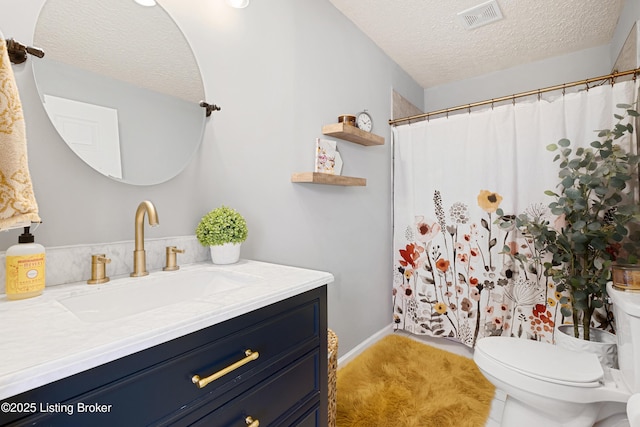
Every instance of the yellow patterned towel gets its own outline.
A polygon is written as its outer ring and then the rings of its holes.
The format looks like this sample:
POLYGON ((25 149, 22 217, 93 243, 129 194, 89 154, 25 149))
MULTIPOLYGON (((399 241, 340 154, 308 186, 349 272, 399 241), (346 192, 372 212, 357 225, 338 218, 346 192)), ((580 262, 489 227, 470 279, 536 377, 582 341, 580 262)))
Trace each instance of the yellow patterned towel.
POLYGON ((0 36, 0 230, 28 226, 32 222, 40 222, 37 205, 28 168, 25 124, 21 103, 19 98, 17 86, 8 54, 5 40, 0 36))

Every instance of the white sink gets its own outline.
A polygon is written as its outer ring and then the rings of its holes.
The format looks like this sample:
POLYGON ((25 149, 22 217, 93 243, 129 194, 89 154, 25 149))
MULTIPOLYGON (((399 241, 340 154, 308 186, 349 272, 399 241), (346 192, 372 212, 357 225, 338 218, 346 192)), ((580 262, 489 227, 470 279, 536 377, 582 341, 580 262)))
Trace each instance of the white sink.
POLYGON ((213 300, 208 298, 217 294, 233 292, 240 289, 260 285, 264 280, 260 277, 242 273, 238 273, 212 268, 205 268, 197 270, 169 272, 156 272, 143 277, 117 279, 89 290, 85 293, 64 298, 58 300, 61 304, 83 321, 92 322, 106 321, 120 318, 190 300, 213 300))

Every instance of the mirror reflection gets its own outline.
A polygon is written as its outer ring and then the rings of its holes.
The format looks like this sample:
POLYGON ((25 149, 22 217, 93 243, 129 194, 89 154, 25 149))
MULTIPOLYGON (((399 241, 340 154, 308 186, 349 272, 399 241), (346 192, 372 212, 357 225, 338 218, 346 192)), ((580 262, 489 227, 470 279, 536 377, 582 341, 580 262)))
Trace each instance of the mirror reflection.
POLYGON ((178 26, 161 6, 144 7, 133 0, 46 0, 36 23, 34 44, 45 51, 45 57, 32 61, 35 80, 40 97, 50 119, 70 149, 95 170, 118 181, 138 185, 158 184, 174 177, 185 168, 201 142, 205 123, 205 110, 198 104, 205 98, 202 78, 193 52, 178 26))

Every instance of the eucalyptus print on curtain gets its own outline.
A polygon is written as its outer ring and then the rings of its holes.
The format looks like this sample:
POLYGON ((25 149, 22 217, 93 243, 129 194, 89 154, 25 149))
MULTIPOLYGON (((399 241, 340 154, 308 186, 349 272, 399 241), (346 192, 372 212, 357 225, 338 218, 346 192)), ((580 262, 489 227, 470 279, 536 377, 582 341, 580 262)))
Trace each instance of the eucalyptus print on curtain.
MULTIPOLYGON (((526 212, 533 216, 543 216, 552 223, 556 220, 546 207, 550 201, 543 191, 556 189, 558 171, 552 155, 544 147, 566 137, 576 146, 586 146, 595 139, 594 130, 610 127, 617 103, 633 103, 635 91, 633 82, 608 85, 550 100, 526 102, 393 128, 394 148, 394 199, 393 320, 395 327, 417 334, 453 338, 473 347, 480 337, 502 335, 553 342, 556 325, 571 322, 560 313, 561 297, 551 279, 545 276, 533 244, 515 230, 500 228, 496 211, 499 207, 510 216, 526 212)), ((596 327, 608 328, 611 315, 605 310, 594 318, 596 327)))

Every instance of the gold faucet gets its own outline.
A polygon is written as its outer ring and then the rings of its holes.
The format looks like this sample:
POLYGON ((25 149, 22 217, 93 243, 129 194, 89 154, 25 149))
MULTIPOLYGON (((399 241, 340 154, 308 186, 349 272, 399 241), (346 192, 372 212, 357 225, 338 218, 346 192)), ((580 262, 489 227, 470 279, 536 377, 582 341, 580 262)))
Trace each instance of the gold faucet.
POLYGON ((135 240, 134 261, 133 272, 129 275, 132 277, 144 276, 149 274, 146 268, 146 255, 144 247, 144 219, 145 211, 148 215, 148 221, 151 226, 157 226, 159 223, 157 213, 155 207, 151 201, 143 201, 138 206, 135 217, 135 240))

